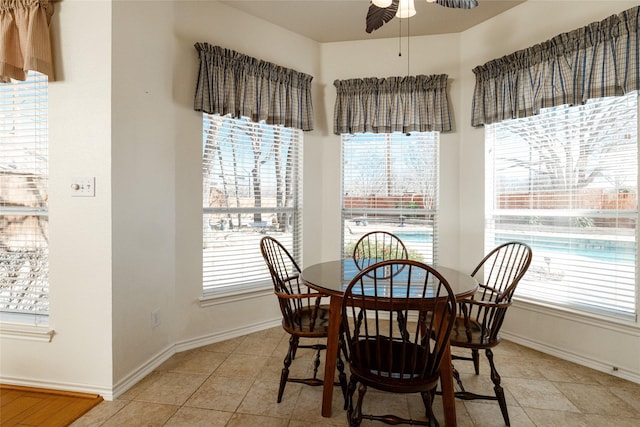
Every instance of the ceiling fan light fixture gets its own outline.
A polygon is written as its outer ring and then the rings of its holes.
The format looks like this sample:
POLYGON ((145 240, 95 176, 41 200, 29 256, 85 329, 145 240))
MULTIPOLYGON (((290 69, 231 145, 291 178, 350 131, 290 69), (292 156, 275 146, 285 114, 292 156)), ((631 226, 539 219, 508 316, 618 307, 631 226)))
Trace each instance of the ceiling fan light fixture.
POLYGON ((400 0, 398 9, 396 15, 399 18, 408 18, 414 16, 416 12, 414 4, 414 0, 400 0))
POLYGON ((388 7, 392 4, 392 0, 372 0, 372 3, 376 6, 380 8, 384 8, 388 7))

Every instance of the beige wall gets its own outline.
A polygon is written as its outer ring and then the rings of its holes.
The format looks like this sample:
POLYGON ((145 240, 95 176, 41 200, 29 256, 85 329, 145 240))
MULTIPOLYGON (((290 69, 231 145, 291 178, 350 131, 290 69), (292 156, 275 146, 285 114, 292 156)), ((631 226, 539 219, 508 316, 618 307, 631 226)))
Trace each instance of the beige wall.
POLYGON ((112 330, 111 159, 111 5, 107 2, 70 1, 56 4, 56 12, 53 18, 56 73, 57 81, 49 83, 49 101, 50 179, 49 183, 50 237, 50 326, 56 333, 51 342, 9 338, 0 338, 0 382, 68 389, 100 393, 112 389, 112 330), (70 179, 76 176, 96 176, 96 198, 70 198, 70 179))
POLYGON ((155 2, 150 10, 148 2, 114 2, 113 71, 113 169, 114 369, 114 384, 119 391, 136 381, 141 364, 153 365, 173 352, 242 333, 248 329, 261 329, 278 321, 279 317, 276 301, 271 293, 205 307, 200 307, 202 262, 201 227, 201 187, 202 115, 192 109, 198 62, 194 42, 208 42, 318 76, 319 44, 214 2, 155 2), (150 328, 151 312, 160 309, 160 327, 150 328), (149 22, 141 31, 140 22, 149 22))
MULTIPOLYGON (((212 1, 147 1, 67 0, 58 3, 53 25, 59 82, 50 83, 51 326, 57 333, 50 344, 3 337, 0 342, 0 381, 100 393, 109 399, 127 389, 174 352, 277 324, 279 314, 272 294, 224 301, 204 307, 199 302, 201 283, 201 115, 191 109, 198 62, 194 42, 216 44, 313 75, 316 129, 305 134, 304 238, 305 264, 338 256, 340 240, 340 139, 332 133, 334 80, 367 76, 381 77, 407 74, 406 51, 398 58, 398 39, 320 44, 212 1), (71 176, 96 176, 96 198, 70 198, 68 190, 71 176), (159 309, 161 324, 151 328, 151 312, 159 309)), ((550 2, 530 0, 490 22, 461 34, 412 38, 411 43, 410 74, 448 73, 455 131, 441 137, 441 263, 470 269, 483 252, 483 132, 469 127, 474 66, 631 7, 635 2, 582 1, 556 2, 550 2)), ((614 364, 623 368, 622 373, 640 380, 638 327, 589 322, 578 317, 519 305, 509 315, 507 328, 512 337, 531 345, 601 368, 614 364)))
MULTIPOLYGON (((491 60, 549 39, 561 33, 573 30, 635 6, 638 2, 602 1, 562 1, 528 0, 527 2, 493 19, 462 34, 460 64, 463 75, 461 86, 462 104, 466 108, 458 108, 465 126, 461 128, 460 164, 460 240, 459 247, 462 266, 471 266, 479 256, 483 243, 482 234, 483 224, 482 209, 484 205, 483 130, 470 128, 470 101, 473 93, 474 83, 471 71, 473 67, 491 60)), ((613 367, 619 369, 614 373, 640 383, 640 329, 637 322, 624 324, 599 321, 579 315, 517 302, 511 309, 502 330, 505 337, 540 350, 607 372, 613 372, 613 367)))
MULTIPOLYGON (((346 79, 362 77, 382 77, 424 74, 449 74, 448 92, 452 100, 459 99, 460 81, 458 64, 459 50, 459 34, 412 38, 407 52, 406 35, 403 40, 401 57, 399 54, 399 39, 388 39, 353 42, 330 43, 322 45, 322 80, 324 84, 324 111, 328 121, 328 130, 323 142, 322 166, 322 187, 318 189, 322 191, 321 219, 323 226, 322 234, 314 235, 313 239, 321 244, 322 252, 313 254, 305 253, 306 261, 335 258, 340 254, 341 225, 340 220, 340 200, 341 194, 340 171, 340 137, 333 134, 333 114, 336 92, 333 82, 337 79, 346 79)), ((440 234, 439 247, 440 263, 453 266, 458 264, 457 252, 458 230, 458 188, 459 106, 451 102, 455 132, 441 134, 440 183, 440 207, 443 214, 439 219, 440 234)))

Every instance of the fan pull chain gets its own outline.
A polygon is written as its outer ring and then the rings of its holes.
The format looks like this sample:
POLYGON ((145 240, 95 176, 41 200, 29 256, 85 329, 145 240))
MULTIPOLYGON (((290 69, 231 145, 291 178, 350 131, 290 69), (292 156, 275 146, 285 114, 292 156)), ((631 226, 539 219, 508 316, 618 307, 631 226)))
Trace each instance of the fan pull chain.
POLYGON ((402 19, 398 19, 399 23, 399 52, 398 56, 401 57, 402 55, 402 45, 401 41, 402 37, 402 19))

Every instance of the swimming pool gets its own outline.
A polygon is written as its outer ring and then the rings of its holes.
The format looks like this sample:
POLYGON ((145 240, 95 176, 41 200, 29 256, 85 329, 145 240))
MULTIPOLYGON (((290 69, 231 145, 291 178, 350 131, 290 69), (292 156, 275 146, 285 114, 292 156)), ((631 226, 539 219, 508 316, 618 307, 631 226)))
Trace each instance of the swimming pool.
POLYGON ((568 253, 592 259, 598 261, 627 264, 635 264, 636 260, 636 253, 635 242, 631 241, 619 241, 586 237, 576 237, 566 238, 550 236, 525 236, 517 234, 501 234, 496 234, 495 244, 497 245, 509 241, 516 240, 528 244, 532 249, 535 255, 536 251, 568 253))
POLYGON ((393 233, 398 237, 404 242, 429 243, 433 241, 433 234, 426 231, 414 230, 409 231, 397 231, 393 233))
MULTIPOLYGON (((528 236, 519 234, 497 233, 495 240, 495 246, 513 240, 524 242, 529 245, 534 252, 548 252, 567 253, 584 257, 599 261, 627 264, 636 264, 636 254, 635 241, 619 241, 607 239, 600 239, 589 237, 575 237, 569 238, 550 236, 528 236)), ((407 230, 394 233, 408 245, 415 244, 431 244, 434 240, 431 232, 416 230, 407 230)))

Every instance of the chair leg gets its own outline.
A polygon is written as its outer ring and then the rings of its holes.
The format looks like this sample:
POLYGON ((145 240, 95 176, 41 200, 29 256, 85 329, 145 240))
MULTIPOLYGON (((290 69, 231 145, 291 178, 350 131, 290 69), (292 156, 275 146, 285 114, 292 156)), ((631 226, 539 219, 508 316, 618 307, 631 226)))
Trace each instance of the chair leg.
POLYGON ((290 342, 291 360, 294 360, 296 356, 299 343, 299 337, 296 337, 295 341, 292 348, 291 339, 290 342))
POLYGON ((354 426, 353 425, 353 414, 354 410, 353 403, 353 396, 356 389, 357 381, 354 376, 351 376, 348 386, 347 391, 347 395, 345 403, 346 408, 347 412, 347 419, 350 427, 354 426))
POLYGON ((464 387, 459 373, 455 367, 454 365, 452 368, 452 375, 461 391, 461 393, 465 393, 466 391, 464 387))
POLYGON ((426 413, 426 417, 431 427, 439 427, 439 423, 433 412, 433 407, 432 407, 435 395, 436 390, 435 388, 428 392, 422 392, 421 394, 423 402, 425 407, 426 413))
POLYGON ((479 375, 479 350, 474 348, 473 350, 472 348, 472 358, 476 375, 479 375))
POLYGON ((317 378, 317 374, 320 363, 320 353, 321 349, 319 348, 315 350, 317 351, 316 352, 313 364, 313 378, 315 379, 317 378))
POLYGON ((339 351, 342 351, 344 358, 347 363, 350 359, 348 351, 346 344, 346 342, 344 339, 344 334, 343 325, 341 325, 339 339, 339 351))
MULTIPOLYGON (((355 408, 352 408, 351 414, 348 414, 349 418, 349 427, 359 427, 362 421, 362 403, 368 387, 361 383, 358 389, 358 399, 355 408)), ((355 383, 354 386, 355 389, 355 383)))
POLYGON ((338 352, 337 363, 337 368, 339 373, 338 376, 339 381, 342 392, 344 399, 344 409, 347 410, 347 377, 345 373, 345 365, 340 355, 340 352, 338 352))
POLYGON ((486 349, 486 356, 489 361, 491 370, 491 379, 494 384, 494 389, 506 426, 510 426, 510 423, 504 391, 501 385, 500 386, 501 379, 495 367, 495 364, 493 358, 493 353, 491 349, 486 349))
POLYGON ((283 365, 278 393, 277 402, 279 403, 281 402, 284 391, 289 374, 289 368, 291 364, 297 348, 299 340, 299 338, 295 336, 291 335, 289 341, 289 348, 285 357, 283 365))

